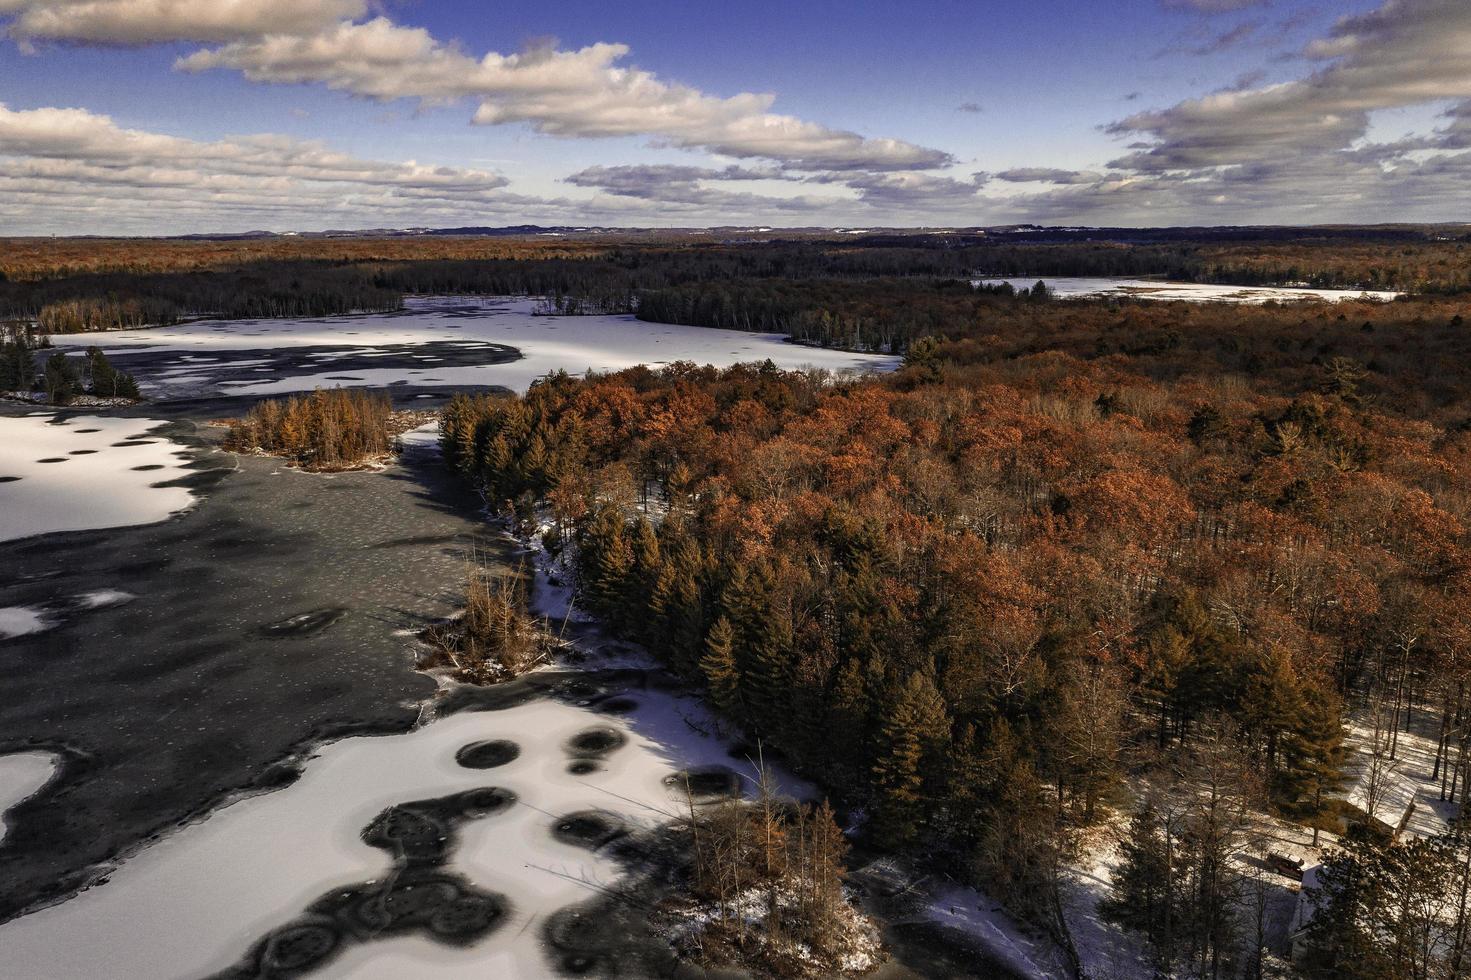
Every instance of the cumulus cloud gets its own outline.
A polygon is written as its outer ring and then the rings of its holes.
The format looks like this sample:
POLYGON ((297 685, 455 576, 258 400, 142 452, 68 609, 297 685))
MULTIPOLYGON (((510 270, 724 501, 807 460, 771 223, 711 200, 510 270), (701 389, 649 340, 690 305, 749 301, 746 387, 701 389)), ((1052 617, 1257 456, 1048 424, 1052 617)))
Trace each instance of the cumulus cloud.
POLYGON ((1036 182, 1056 184, 1083 184, 1094 183, 1103 179, 1101 174, 1091 171, 1080 171, 1056 168, 1036 167, 1012 168, 995 174, 996 179, 1007 182, 1016 183, 1036 182))
POLYGON ((1110 127, 1115 134, 1142 135, 1150 141, 1148 147, 1114 162, 1116 166, 1152 173, 1240 165, 1298 154, 1342 151, 1367 133, 1370 111, 1439 100, 1471 98, 1471 62, 1463 53, 1471 48, 1471 8, 1461 0, 1389 0, 1375 12, 1339 20, 1328 37, 1313 42, 1304 53, 1326 65, 1303 80, 1262 87, 1225 91, 1156 111, 1135 114, 1110 127))
POLYGON ((774 95, 744 92, 728 97, 712 95, 627 64, 628 46, 602 42, 568 51, 547 40, 510 55, 491 51, 478 59, 418 28, 403 26, 381 15, 366 20, 368 0, 0 0, 0 17, 10 16, 9 33, 26 47, 47 41, 127 45, 189 41, 216 44, 177 59, 181 71, 235 70, 256 83, 311 83, 378 100, 415 99, 432 105, 477 100, 474 122, 487 125, 525 123, 539 133, 569 137, 651 136, 659 143, 743 158, 769 158, 813 169, 929 169, 951 163, 947 153, 895 139, 870 138, 771 111, 774 95))
POLYGON ((741 216, 753 213, 817 213, 845 202, 829 198, 801 195, 787 197, 731 190, 706 185, 765 180, 792 180, 790 176, 778 170, 737 166, 718 168, 672 165, 592 166, 563 179, 567 183, 617 196, 702 212, 741 216))
POLYGON ((363 16, 367 11, 365 0, 0 0, 0 16, 14 16, 8 32, 20 41, 48 40, 113 45, 138 45, 178 41, 227 42, 269 34, 311 34, 344 20, 363 16))
POLYGON ((13 228, 28 227, 43 219, 51 229, 67 224, 69 215, 89 215, 93 223, 73 230, 157 230, 162 221, 178 227, 238 229, 244 217, 250 226, 322 220, 331 215, 353 216, 365 225, 404 219, 518 213, 535 206, 546 212, 570 212, 576 205, 565 201, 539 201, 508 193, 504 176, 489 171, 359 159, 316 143, 275 135, 253 135, 208 142, 120 127, 109 117, 74 108, 11 109, 0 103, 0 224, 13 228))
POLYGON ((652 136, 665 145, 706 150, 737 158, 769 158, 812 169, 925 169, 949 164, 949 154, 894 139, 870 138, 772 112, 773 94, 742 93, 724 98, 661 79, 647 70, 621 64, 630 52, 626 45, 600 43, 569 51, 544 43, 514 54, 489 53, 477 60, 438 41, 424 29, 404 27, 380 16, 364 23, 344 22, 325 32, 304 36, 269 35, 196 52, 179 60, 182 70, 234 69, 254 82, 323 84, 333 89, 382 100, 412 98, 440 104, 471 97, 480 101, 473 120, 480 124, 528 123, 538 133, 568 137, 652 136))

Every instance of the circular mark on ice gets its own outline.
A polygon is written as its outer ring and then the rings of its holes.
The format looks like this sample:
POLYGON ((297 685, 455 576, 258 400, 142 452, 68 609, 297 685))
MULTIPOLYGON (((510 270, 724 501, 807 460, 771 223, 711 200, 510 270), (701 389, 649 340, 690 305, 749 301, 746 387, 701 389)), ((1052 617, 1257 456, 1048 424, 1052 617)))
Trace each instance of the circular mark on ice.
POLYGON ((591 760, 582 759, 574 761, 567 766, 567 773, 574 775, 587 775, 600 770, 601 768, 597 763, 591 760))
POLYGON ((508 740, 489 740, 469 743, 456 752, 456 762, 462 767, 474 769, 491 769, 508 764, 519 756, 520 750, 517 744, 508 740))
POLYGON ((742 794, 742 777, 734 770, 719 764, 692 768, 671 774, 663 779, 663 783, 676 798, 683 800, 687 794, 691 801, 697 803, 707 803, 740 798, 742 794))
POLYGON ((285 927, 268 938, 260 960, 263 973, 268 976, 280 972, 291 975, 320 963, 333 953, 339 941, 338 932, 327 925, 304 924, 285 927))
POLYGON ((623 733, 611 727, 600 726, 587 729, 571 737, 566 744, 567 752, 577 758, 593 759, 605 756, 624 745, 627 739, 623 733))
POLYGON ((628 714, 638 707, 638 702, 634 699, 626 697, 612 697, 596 705, 594 709, 600 713, 616 715, 628 714))
POLYGON ((348 610, 343 607, 329 607, 295 615, 261 628, 263 634, 273 637, 301 637, 311 635, 322 631, 333 625, 347 614, 348 610))
POLYGON ((553 826, 553 836, 561 842, 572 846, 595 850, 627 834, 627 830, 622 820, 615 815, 602 810, 586 810, 563 816, 553 826))

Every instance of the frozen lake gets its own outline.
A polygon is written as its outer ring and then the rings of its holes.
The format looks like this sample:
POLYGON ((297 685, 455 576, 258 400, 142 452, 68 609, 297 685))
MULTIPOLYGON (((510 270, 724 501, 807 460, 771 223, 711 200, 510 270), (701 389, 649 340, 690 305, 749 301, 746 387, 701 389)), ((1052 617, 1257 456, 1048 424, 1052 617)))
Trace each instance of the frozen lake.
POLYGON ((1402 294, 1396 292, 1288 287, 1246 286, 1107 277, 1021 277, 1017 278, 983 278, 972 281, 978 284, 991 285, 1007 283, 1017 290, 1030 289, 1040 278, 1059 299, 1114 296, 1163 301, 1216 302, 1247 304, 1260 304, 1268 301, 1291 302, 1310 300, 1337 302, 1366 299, 1383 302, 1390 301, 1402 294))
POLYGON ((536 380, 560 369, 575 374, 685 361, 719 366, 767 360, 787 369, 814 367, 836 372, 893 370, 899 358, 836 351, 791 344, 781 335, 642 322, 630 315, 554 317, 536 314, 531 299, 420 299, 410 300, 402 312, 313 319, 201 321, 169 327, 86 335, 85 343, 104 347, 119 368, 136 375, 149 397, 158 399, 226 395, 257 396, 340 386, 396 386, 435 387, 500 386, 522 393, 536 380))

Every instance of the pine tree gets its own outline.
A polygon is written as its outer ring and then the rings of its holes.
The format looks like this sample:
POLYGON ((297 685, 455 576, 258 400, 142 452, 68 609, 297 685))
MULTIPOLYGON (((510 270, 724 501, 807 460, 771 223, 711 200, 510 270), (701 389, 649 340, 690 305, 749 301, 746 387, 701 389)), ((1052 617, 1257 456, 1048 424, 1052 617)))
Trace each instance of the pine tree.
POLYGON ((741 714, 740 677, 734 651, 734 631, 729 620, 723 615, 715 621, 705 642, 705 652, 698 664, 709 689, 712 700, 719 709, 729 715, 737 717, 741 714))
POLYGON ((1348 754, 1337 701, 1331 693, 1315 688, 1304 691, 1298 716, 1284 738, 1283 766, 1275 773, 1274 790, 1292 815, 1311 824, 1313 828, 1313 847, 1318 845, 1320 823, 1332 810, 1332 795, 1346 783, 1344 767, 1348 754))
POLYGON ((1156 961, 1160 974, 1167 974, 1174 955, 1169 948, 1170 921, 1175 914, 1175 897, 1171 886, 1170 847, 1163 831, 1160 815, 1151 802, 1146 800, 1131 819, 1128 834, 1120 848, 1122 860, 1113 875, 1110 895, 1100 905, 1100 911, 1107 919, 1145 934, 1156 954, 1156 961))
POLYGON ((882 725, 878 738, 877 757, 873 767, 876 796, 875 829, 880 839, 891 846, 901 846, 914 838, 925 819, 926 789, 932 789, 940 776, 939 758, 948 739, 948 723, 942 704, 937 706, 938 693, 927 671, 915 671, 907 679, 891 712, 882 725))

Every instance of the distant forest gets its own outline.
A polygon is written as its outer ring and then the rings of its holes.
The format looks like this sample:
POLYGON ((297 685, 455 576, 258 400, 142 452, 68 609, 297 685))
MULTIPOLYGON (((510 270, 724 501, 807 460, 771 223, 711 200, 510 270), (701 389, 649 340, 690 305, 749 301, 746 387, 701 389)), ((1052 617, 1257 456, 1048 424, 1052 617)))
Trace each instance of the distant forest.
POLYGON ((749 290, 761 282, 887 278, 966 279, 975 276, 1148 276, 1249 285, 1292 283, 1351 289, 1390 289, 1452 295, 1471 289, 1471 255, 1464 240, 1440 240, 1432 235, 1382 232, 1384 239, 1304 233, 1296 238, 1123 241, 1033 241, 1029 235, 991 241, 983 236, 879 235, 836 241, 810 237, 783 241, 704 241, 692 238, 650 242, 562 239, 452 238, 277 239, 226 242, 138 240, 86 243, 70 240, 17 240, 0 253, 0 317, 37 320, 47 332, 59 333, 165 324, 197 315, 242 318, 308 316, 397 309, 407 294, 545 295, 556 312, 642 312, 651 317, 688 316, 679 289, 749 290))

